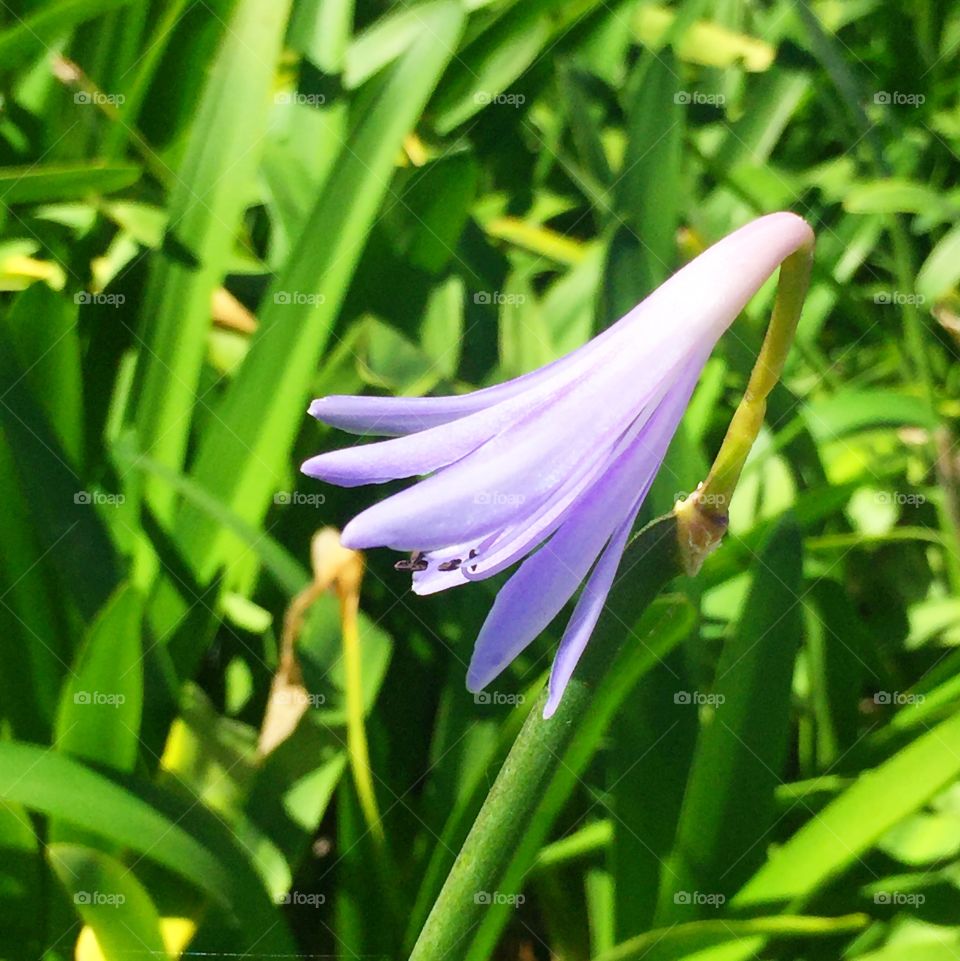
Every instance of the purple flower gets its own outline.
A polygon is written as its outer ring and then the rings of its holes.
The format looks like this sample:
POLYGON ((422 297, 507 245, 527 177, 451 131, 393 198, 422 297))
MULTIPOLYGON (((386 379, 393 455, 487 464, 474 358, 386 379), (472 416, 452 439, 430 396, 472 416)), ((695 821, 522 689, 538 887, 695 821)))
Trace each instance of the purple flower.
POLYGON ((759 218, 728 236, 686 265, 626 316, 579 349, 538 370, 502 384, 462 395, 434 398, 324 397, 313 402, 309 412, 324 423, 358 434, 389 436, 395 439, 347 448, 311 458, 301 468, 308 475, 345 487, 423 476, 417 483, 363 511, 343 529, 342 544, 355 549, 383 546, 413 554, 402 566, 413 571, 413 591, 425 595, 489 577, 523 561, 499 593, 477 639, 466 681, 471 692, 484 688, 549 625, 584 582, 552 667, 544 717, 553 715, 602 610, 634 522, 686 408, 704 364, 720 336, 782 260, 813 237, 807 223, 792 213, 778 213, 759 218))

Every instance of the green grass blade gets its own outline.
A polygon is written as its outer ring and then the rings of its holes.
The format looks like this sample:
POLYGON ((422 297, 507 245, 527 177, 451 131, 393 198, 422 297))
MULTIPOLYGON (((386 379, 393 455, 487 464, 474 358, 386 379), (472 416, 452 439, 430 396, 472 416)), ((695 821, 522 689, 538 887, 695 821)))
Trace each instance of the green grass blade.
POLYGON ((129 772, 133 771, 137 756, 143 699, 143 670, 140 631, 143 602, 134 589, 124 586, 114 595, 91 626, 73 669, 63 688, 57 721, 56 742, 58 749, 79 758, 129 772))
POLYGON ((92 928, 104 957, 108 959, 139 955, 145 952, 159 959, 167 957, 161 933, 159 915, 147 891, 126 866, 108 855, 76 844, 56 843, 47 847, 47 857, 60 881, 66 889, 83 921, 92 928))
POLYGON ((162 482, 189 504, 220 527, 232 532, 253 552, 281 588, 291 596, 303 589, 310 579, 308 572, 291 554, 271 537, 236 515, 219 500, 190 478, 174 471, 148 456, 137 454, 119 444, 115 456, 125 469, 140 471, 162 482))
POLYGON ((738 920, 697 921, 649 931, 595 957, 594 961, 672 961, 679 958, 690 957, 706 948, 759 935, 769 938, 825 938, 856 933, 866 927, 870 919, 866 914, 852 914, 839 917, 785 916, 738 920))
POLYGON ((92 194, 109 194, 123 189, 138 181, 141 171, 139 167, 131 164, 91 161, 80 165, 49 165, 0 168, 0 204, 45 203, 85 198, 92 194))
POLYGON ((85 620, 92 620, 118 582, 117 562, 112 541, 98 514, 98 506, 52 428, 46 415, 28 387, 26 371, 16 356, 5 327, 0 324, 0 382, 7 386, 0 397, 0 419, 5 435, 18 454, 13 460, 24 496, 29 496, 34 511, 33 528, 44 558, 60 577, 62 590, 73 599, 85 620))
MULTIPOLYGON (((288 265, 267 294, 260 324, 246 359, 202 441, 193 476, 204 487, 226 501, 240 517, 253 523, 261 519, 288 465, 290 446, 304 419, 311 381, 373 221, 388 190, 391 173, 403 140, 416 123, 429 96, 454 51, 464 21, 457 3, 440 2, 422 10, 422 34, 370 95, 337 164, 324 187, 288 265)), ((178 528, 186 556, 195 558, 200 577, 208 576, 225 557, 229 538, 189 506, 183 510, 178 528)))
MULTIPOLYGON (((770 536, 756 563, 756 572, 735 637, 727 643, 717 667, 711 714, 701 728, 681 812, 675 845, 663 875, 657 921, 660 926, 696 918, 700 908, 692 894, 723 896, 727 901, 762 860, 767 844, 766 834, 775 817, 774 790, 786 762, 794 664, 802 633, 801 587, 802 549, 799 527, 787 519, 770 536)), ((692 710, 697 710, 692 692, 685 692, 692 710)))
MULTIPOLYGON (((685 597, 667 596, 654 601, 641 616, 633 609, 635 627, 628 631, 631 640, 621 652, 611 670, 599 685, 592 711, 575 733, 563 756, 562 763, 545 789, 525 834, 517 840, 516 849, 499 887, 502 892, 519 891, 564 804, 577 786, 588 763, 598 749, 611 721, 639 680, 676 646, 691 630, 695 612, 685 597)), ((625 633, 623 625, 632 619, 622 617, 647 592, 638 585, 653 582, 641 561, 634 571, 628 559, 622 570, 631 571, 631 577, 617 585, 597 631, 625 633), (633 597, 626 599, 628 584, 635 588, 633 597)), ((489 905, 466 958, 475 961, 490 957, 513 908, 507 903, 489 905)), ((648 528, 646 536, 656 537, 655 528, 648 528)), ((656 550, 648 555, 650 563, 655 563, 656 550)), ((673 526, 671 517, 663 527, 668 531, 673 526)), ((602 638, 595 635, 591 644, 603 643, 602 638)), ((628 549, 627 558, 634 557, 628 549)))
POLYGON ((225 901, 231 885, 229 873, 208 850, 180 826, 139 797, 78 761, 39 746, 20 743, 0 742, 0 799, 21 804, 34 811, 64 820, 130 848, 185 878, 216 900, 225 901))
MULTIPOLYGON (((243 211, 251 197, 267 120, 270 91, 286 23, 288 3, 281 0, 242 0, 226 27, 223 42, 213 65, 169 203, 168 246, 189 252, 188 262, 169 253, 161 253, 152 277, 145 309, 147 318, 136 399, 136 424, 142 449, 165 465, 181 468, 211 320, 211 300, 226 271, 243 211)), ((166 500, 162 494, 156 504, 162 517, 166 500)))
POLYGON ((74 640, 58 623, 58 594, 46 568, 35 530, 31 527, 29 506, 17 475, 14 454, 4 432, 0 429, 0 497, 7 513, 4 524, 3 549, 0 553, 0 595, 4 599, 0 609, 0 653, 4 666, 0 676, 0 698, 4 719, 16 736, 25 740, 46 741, 51 731, 58 701, 61 676, 68 672, 74 640))
POLYGON ((9 326, 11 339, 16 343, 20 363, 27 373, 26 378, 32 394, 44 407, 46 415, 73 461, 81 464, 84 447, 83 430, 84 407, 82 383, 81 348, 76 300, 70 301, 45 285, 37 284, 18 294, 4 320, 9 326))
POLYGON ((0 62, 6 71, 21 66, 30 59, 46 54, 57 39, 74 26, 126 5, 132 0, 62 0, 43 5, 29 16, 0 33, 0 62))
POLYGON ((102 838, 170 870, 211 898, 237 927, 234 943, 238 950, 293 952, 293 943, 287 929, 250 864, 250 856, 220 815, 215 815, 191 798, 174 797, 141 780, 115 780, 49 748, 17 742, 0 742, 0 800, 13 802, 102 838))
POLYGON ((777 851, 734 899, 734 906, 743 907, 776 902, 802 903, 825 884, 848 868, 870 849, 886 831, 928 802, 935 794, 960 776, 960 757, 955 748, 960 736, 960 714, 955 714, 918 738, 875 769, 864 774, 846 791, 810 821, 777 851))
POLYGON ((670 52, 665 50, 656 54, 646 53, 630 79, 625 98, 628 141, 622 169, 618 176, 620 216, 640 242, 638 253, 637 295, 645 295, 667 277, 676 265, 676 237, 682 202, 681 147, 686 118, 678 98, 680 81, 677 64, 670 52))
MULTIPOLYGON (((434 106, 438 116, 436 127, 442 133, 447 133, 488 107, 505 109, 496 99, 532 66, 554 38, 560 36, 574 23, 599 5, 596 0, 578 0, 560 5, 544 0, 524 0, 511 8, 487 30, 471 41, 457 58, 437 95, 434 106)), ((509 109, 523 106, 524 100, 504 104, 509 109)))

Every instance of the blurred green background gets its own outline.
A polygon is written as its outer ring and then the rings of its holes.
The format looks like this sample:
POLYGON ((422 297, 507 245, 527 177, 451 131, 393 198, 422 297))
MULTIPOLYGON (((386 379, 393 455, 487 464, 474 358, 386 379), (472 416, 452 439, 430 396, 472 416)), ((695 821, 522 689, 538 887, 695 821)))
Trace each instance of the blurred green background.
MULTIPOLYGON (((382 490, 339 491, 297 474, 304 457, 352 441, 305 416, 307 400, 325 393, 454 393, 514 376, 560 356, 612 322, 696 252, 758 214, 786 208, 806 216, 818 234, 813 283, 790 362, 734 504, 730 535, 696 580, 678 580, 636 632, 664 656, 629 676, 614 721, 585 730, 538 812, 538 835, 514 852, 504 890, 475 893, 489 906, 459 955, 466 959, 782 958, 935 961, 960 957, 960 462, 957 447, 960 281, 960 5, 948 2, 690 0, 682 3, 498 0, 381 3, 370 0, 8 0, 0 4, 0 651, 0 957, 14 961, 221 957, 405 958, 550 662, 557 636, 540 638, 484 698, 464 691, 465 664, 496 584, 418 599, 386 550, 369 554, 361 592, 359 684, 344 673, 339 598, 349 608, 350 585, 311 574, 311 536, 344 523, 382 490), (346 703, 362 704, 379 824, 357 799, 346 703)), ((703 478, 746 381, 773 297, 768 284, 711 358, 645 513, 662 513, 703 478)))

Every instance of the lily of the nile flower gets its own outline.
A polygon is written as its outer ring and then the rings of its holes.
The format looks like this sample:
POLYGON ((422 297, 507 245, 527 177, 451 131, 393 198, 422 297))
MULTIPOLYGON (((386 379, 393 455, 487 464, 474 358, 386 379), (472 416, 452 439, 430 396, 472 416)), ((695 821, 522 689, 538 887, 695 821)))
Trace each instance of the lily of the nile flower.
POLYGON ((341 542, 351 549, 386 547, 414 555, 400 566, 413 570, 413 589, 425 595, 492 576, 523 561, 501 590, 477 638, 466 681, 471 692, 484 688, 547 627, 586 580, 553 662, 544 717, 553 715, 602 610, 633 524, 684 412, 701 371, 716 342, 761 285, 787 256, 813 239, 808 224, 792 213, 776 213, 757 219, 723 239, 679 271, 627 315, 584 346, 541 369, 502 384, 463 395, 433 398, 326 397, 314 401, 309 412, 324 423, 358 434, 389 436, 395 439, 333 451, 307 460, 302 469, 308 475, 346 487, 427 475, 416 484, 366 509, 345 526, 341 542))

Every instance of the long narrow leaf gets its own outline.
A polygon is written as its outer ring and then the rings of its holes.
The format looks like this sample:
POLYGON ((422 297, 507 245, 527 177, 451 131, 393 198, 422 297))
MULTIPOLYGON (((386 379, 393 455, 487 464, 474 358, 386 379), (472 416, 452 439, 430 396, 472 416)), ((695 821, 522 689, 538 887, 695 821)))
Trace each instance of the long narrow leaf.
MULTIPOLYGON (((261 519, 278 482, 288 468, 290 444, 303 421, 309 386, 370 229, 389 186, 391 171, 404 138, 409 133, 456 47, 464 19, 459 4, 443 1, 422 9, 422 31, 415 42, 370 95, 333 172, 328 179, 286 269, 268 292, 260 323, 248 355, 204 437, 193 475, 202 486, 221 497, 241 518, 255 523, 261 519)), ((230 540, 194 508, 185 508, 178 527, 185 554, 195 559, 200 577, 207 576, 225 559, 230 540)))

